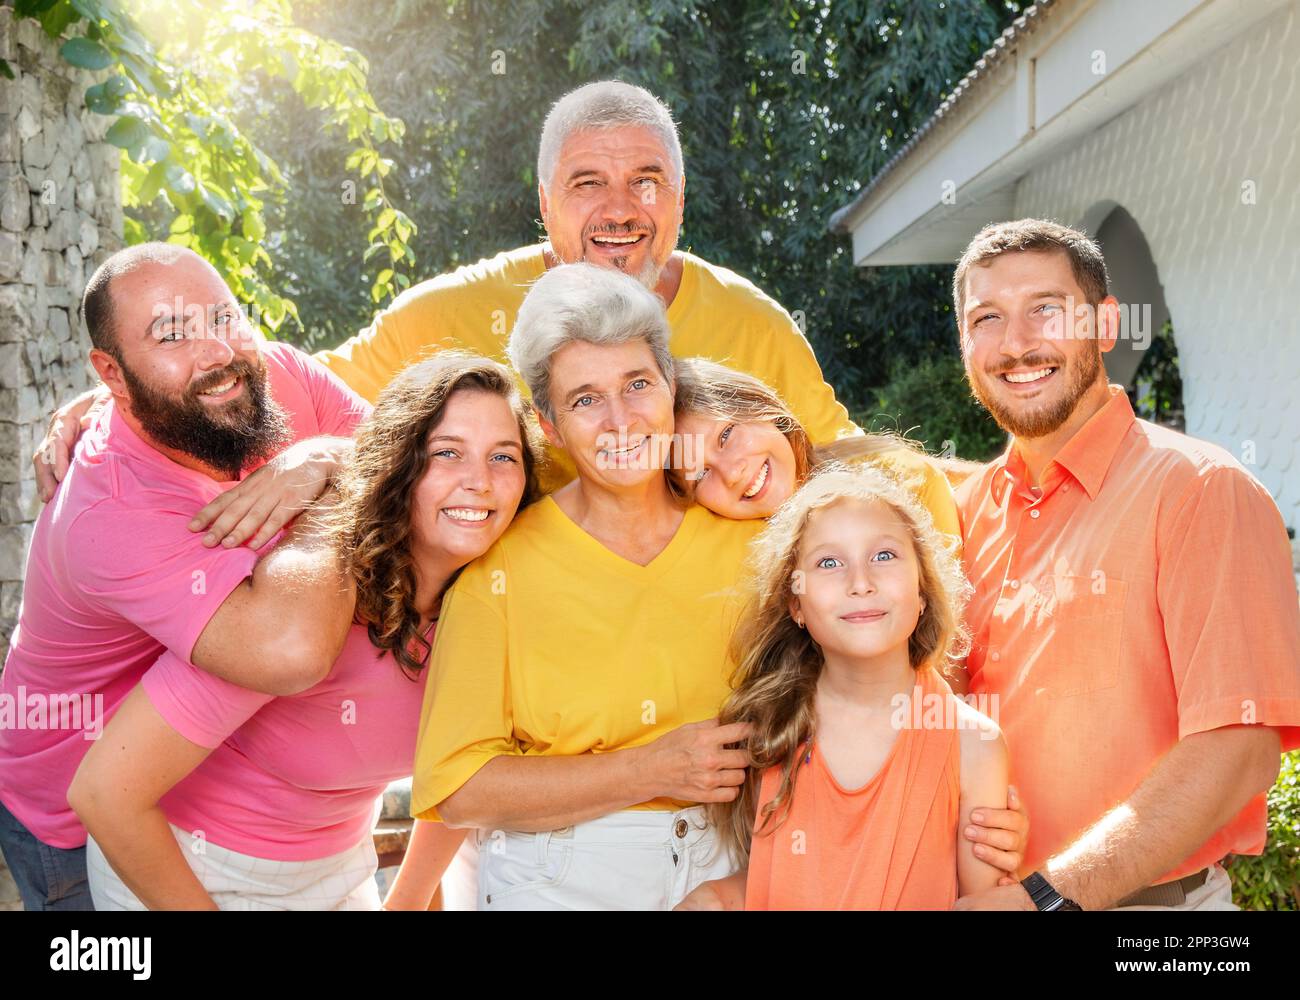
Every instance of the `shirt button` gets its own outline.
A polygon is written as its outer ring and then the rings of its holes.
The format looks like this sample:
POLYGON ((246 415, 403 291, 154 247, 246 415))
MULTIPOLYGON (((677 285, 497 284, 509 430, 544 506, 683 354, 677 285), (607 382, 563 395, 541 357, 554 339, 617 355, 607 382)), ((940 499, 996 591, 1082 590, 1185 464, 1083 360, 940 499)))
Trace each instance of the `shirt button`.
POLYGON ((1066 484, 1062 486, 1062 492, 1069 492, 1070 488, 1069 484, 1066 484))
POLYGON ((1034 509, 1029 512, 1031 518, 1036 519, 1039 517, 1040 513, 1039 509, 1034 509))
POLYGON ((990 659, 995 662, 997 662, 1000 660, 1000 656, 999 652, 995 651, 990 654, 990 659))
POLYGON ((678 819, 674 828, 674 835, 679 838, 684 838, 688 830, 688 825, 684 819, 678 819))
POLYGON ((1014 579, 1010 581, 1010 587, 1013 589, 1017 589, 1019 585, 1019 581, 1014 579))

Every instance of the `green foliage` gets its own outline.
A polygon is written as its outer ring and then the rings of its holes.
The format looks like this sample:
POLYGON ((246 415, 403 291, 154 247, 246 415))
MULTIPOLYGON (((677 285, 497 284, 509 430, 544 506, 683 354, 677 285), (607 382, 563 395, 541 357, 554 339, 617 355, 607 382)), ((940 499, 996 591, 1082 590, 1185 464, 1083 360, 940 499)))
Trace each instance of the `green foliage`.
POLYGON ((1282 755, 1282 766, 1277 780, 1268 795, 1268 840, 1263 854, 1258 856, 1239 855, 1231 856, 1225 866, 1232 878, 1234 902, 1246 910, 1300 910, 1300 750, 1282 755))
POLYGON ((1136 409, 1140 417, 1183 431, 1185 423, 1182 398, 1182 383, 1178 356, 1171 321, 1166 320, 1161 329, 1152 340, 1135 373, 1133 383, 1139 390, 1136 409))
POLYGON ((925 444, 929 452, 985 462, 1006 447, 1006 435, 970 394, 959 352, 953 344, 948 351, 914 361, 896 362, 890 382, 876 392, 874 407, 856 413, 858 425, 875 430, 896 431, 925 444))
POLYGON ((358 52, 294 26, 286 0, 198 4, 137 0, 132 12, 151 27, 148 36, 122 5, 97 0, 16 0, 15 15, 36 18, 49 38, 67 37, 59 51, 70 64, 102 75, 84 94, 89 110, 114 118, 105 140, 121 148, 126 237, 129 243, 160 237, 193 248, 217 266, 237 296, 269 332, 298 315, 294 300, 274 290, 265 212, 285 191, 285 179, 276 162, 226 113, 271 79, 283 82, 301 108, 313 110, 330 133, 334 155, 365 189, 361 205, 369 221, 367 261, 382 253, 370 292, 375 302, 409 284, 415 224, 386 197, 383 182, 393 163, 379 154, 379 144, 400 142, 404 123, 381 112, 367 89, 367 63, 358 52))

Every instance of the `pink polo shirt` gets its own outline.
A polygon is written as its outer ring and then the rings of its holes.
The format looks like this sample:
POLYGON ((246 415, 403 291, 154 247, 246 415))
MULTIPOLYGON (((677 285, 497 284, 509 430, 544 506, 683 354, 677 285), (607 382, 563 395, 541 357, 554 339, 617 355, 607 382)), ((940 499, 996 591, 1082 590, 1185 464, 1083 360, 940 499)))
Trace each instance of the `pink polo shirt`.
MULTIPOLYGON (((0 683, 0 800, 37 839, 66 850, 85 844, 85 830, 67 804, 66 793, 78 765, 112 712, 166 648, 188 658, 199 635, 231 591, 250 575, 258 554, 245 547, 208 549, 186 525, 201 507, 237 483, 216 481, 180 465, 144 442, 110 402, 80 439, 67 475, 36 521, 27 562, 22 606, 0 683)), ((321 435, 349 435, 370 407, 316 361, 287 343, 262 343, 271 394, 289 416, 294 441, 321 435)))
POLYGON ((376 801, 390 781, 411 775, 427 669, 413 679, 391 657, 372 646, 364 626, 354 625, 327 678, 301 694, 278 698, 241 688, 205 673, 167 651, 143 677, 142 686, 164 720, 188 740, 213 752, 160 801, 169 822, 187 831, 200 831, 207 841, 239 853, 272 860, 303 861, 324 858, 353 848, 371 834, 376 801))

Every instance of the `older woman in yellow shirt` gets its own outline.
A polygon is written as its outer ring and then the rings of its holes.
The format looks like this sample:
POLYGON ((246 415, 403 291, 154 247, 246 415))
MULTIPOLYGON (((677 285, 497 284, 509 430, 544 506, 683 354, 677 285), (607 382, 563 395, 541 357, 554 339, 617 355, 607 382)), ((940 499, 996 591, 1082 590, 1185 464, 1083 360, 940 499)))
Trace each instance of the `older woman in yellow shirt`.
POLYGON ((719 727, 714 718, 729 689, 728 642, 738 609, 738 587, 747 546, 763 522, 728 520, 698 506, 683 507, 671 493, 663 472, 673 432, 674 372, 663 305, 634 279, 610 270, 577 263, 553 269, 537 281, 520 310, 508 352, 532 393, 546 438, 573 461, 578 478, 526 511, 482 558, 466 569, 444 600, 417 746, 412 805, 415 816, 478 831, 480 909, 671 908, 704 880, 726 876, 735 865, 706 821, 701 803, 730 800, 743 780, 746 755, 724 747, 746 736, 744 724, 719 727))

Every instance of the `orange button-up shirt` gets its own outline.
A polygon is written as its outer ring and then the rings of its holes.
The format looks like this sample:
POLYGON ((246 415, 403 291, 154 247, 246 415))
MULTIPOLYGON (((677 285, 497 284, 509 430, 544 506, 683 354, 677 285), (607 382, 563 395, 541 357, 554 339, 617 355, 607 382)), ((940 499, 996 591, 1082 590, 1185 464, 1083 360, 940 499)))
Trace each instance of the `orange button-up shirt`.
MULTIPOLYGON (((1000 722, 1010 750, 1013 781, 1022 793, 1031 821, 1025 868, 1034 871, 1135 790, 1162 756, 1187 735, 1246 722, 1279 728, 1284 751, 1300 746, 1300 615, 1289 545, 1278 509, 1266 489, 1223 449, 1136 418, 1122 387, 1111 386, 1112 398, 1061 449, 1034 490, 1015 446, 963 483, 957 495, 964 542, 963 559, 975 592, 966 612, 973 639, 967 663, 972 694, 992 696, 978 706, 1000 722)), ((1261 793, 1178 867, 1156 881, 1180 878, 1233 853, 1260 854, 1266 841, 1266 801, 1261 793)))

